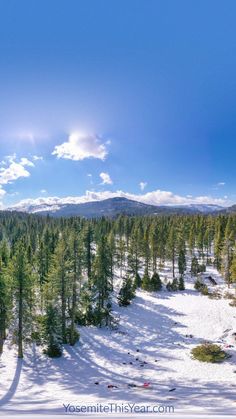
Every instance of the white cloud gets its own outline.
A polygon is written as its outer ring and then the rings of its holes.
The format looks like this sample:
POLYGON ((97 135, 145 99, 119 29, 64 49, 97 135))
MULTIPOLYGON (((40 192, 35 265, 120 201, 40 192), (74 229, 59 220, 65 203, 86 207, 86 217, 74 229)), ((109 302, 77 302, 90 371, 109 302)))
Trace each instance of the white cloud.
POLYGON ((226 183, 224 182, 218 182, 217 186, 225 186, 226 183))
POLYGON ((25 157, 21 158, 19 162, 16 162, 16 156, 15 154, 10 156, 6 156, 5 160, 7 160, 8 164, 8 166, 4 165, 4 167, 0 167, 0 185, 2 185, 10 183, 22 177, 30 177, 30 172, 24 167, 34 167, 34 163, 29 160, 29 159, 25 157))
POLYGON ((22 177, 28 177, 31 175, 30 174, 21 163, 12 162, 7 168, 1 168, 0 171, 0 185, 7 184, 22 177))
POLYGON ((47 193, 47 190, 46 189, 42 189, 41 188, 40 193, 43 194, 47 193))
POLYGON ((5 160, 11 163, 12 161, 13 163, 16 159, 17 157, 15 152, 14 154, 5 156, 5 160))
POLYGON ((139 184, 141 191, 142 191, 146 188, 147 184, 147 182, 142 182, 142 180, 139 184))
POLYGON ((33 157, 32 157, 34 161, 43 160, 43 157, 41 156, 33 155, 33 157))
POLYGON ((27 158, 23 157, 23 159, 22 157, 19 164, 21 164, 23 166, 27 166, 34 167, 34 163, 32 162, 27 158))
POLYGON ((101 139, 97 135, 91 134, 85 134, 77 132, 73 132, 69 137, 68 141, 56 146, 52 154, 57 156, 59 158, 69 159, 77 161, 82 160, 88 158, 94 158, 98 159, 105 160, 108 153, 107 149, 106 144, 101 142, 101 139))
POLYGON ((102 180, 102 184, 104 185, 105 184, 113 184, 113 183, 112 179, 111 179, 109 174, 105 172, 101 172, 100 175, 99 175, 102 180))
POLYGON ((92 191, 86 191, 85 195, 79 196, 59 198, 60 197, 42 197, 35 199, 28 199, 21 201, 12 208, 21 209, 22 211, 26 210, 29 205, 35 206, 35 212, 37 212, 37 208, 39 205, 41 210, 43 205, 45 210, 53 209, 56 210, 60 204, 76 204, 102 200, 115 197, 124 197, 128 199, 134 200, 148 204, 157 205, 165 205, 169 206, 197 204, 208 204, 226 206, 232 205, 232 202, 225 197, 223 198, 216 198, 209 196, 201 196, 193 197, 176 195, 169 191, 156 190, 145 194, 132 194, 127 192, 119 191, 114 192, 108 191, 102 191, 98 192, 92 191))

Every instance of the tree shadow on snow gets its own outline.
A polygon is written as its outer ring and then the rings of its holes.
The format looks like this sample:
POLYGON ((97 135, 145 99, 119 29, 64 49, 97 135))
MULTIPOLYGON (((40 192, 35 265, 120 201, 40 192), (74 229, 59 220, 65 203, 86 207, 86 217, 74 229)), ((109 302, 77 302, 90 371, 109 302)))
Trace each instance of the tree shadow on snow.
POLYGON ((14 376, 10 387, 5 395, 0 400, 0 407, 8 403, 14 396, 17 390, 17 389, 20 379, 22 368, 23 360, 21 359, 17 359, 16 368, 14 376))

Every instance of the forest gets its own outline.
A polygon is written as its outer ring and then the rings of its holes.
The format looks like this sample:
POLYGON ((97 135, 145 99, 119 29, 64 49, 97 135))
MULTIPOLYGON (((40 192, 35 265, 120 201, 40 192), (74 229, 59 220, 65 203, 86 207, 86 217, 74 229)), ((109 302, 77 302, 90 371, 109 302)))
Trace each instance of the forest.
POLYGON ((64 344, 74 345, 79 339, 78 326, 115 327, 117 320, 113 314, 112 305, 114 276, 118 275, 122 280, 118 296, 119 305, 128 306, 135 296, 135 289, 140 288, 150 292, 160 292, 164 288, 170 291, 184 290, 184 277, 187 254, 191 259, 191 274, 195 276, 205 270, 205 265, 214 265, 223 276, 229 287, 236 282, 236 215, 187 215, 134 217, 120 216, 115 219, 104 218, 89 220, 82 218, 56 218, 1 211, 0 216, 0 356, 3 352, 5 339, 10 340, 17 348, 19 358, 23 358, 25 345, 32 342, 42 346, 44 353, 50 357, 62 356, 64 344), (171 261, 173 279, 164 284, 157 272, 167 261, 171 261))

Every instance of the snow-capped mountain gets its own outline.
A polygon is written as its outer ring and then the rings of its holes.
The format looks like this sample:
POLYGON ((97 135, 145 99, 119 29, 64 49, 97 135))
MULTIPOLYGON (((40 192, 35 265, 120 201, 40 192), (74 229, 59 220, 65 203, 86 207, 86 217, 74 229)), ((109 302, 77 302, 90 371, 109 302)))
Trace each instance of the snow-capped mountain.
POLYGON ((212 213, 223 210, 221 206, 216 205, 192 204, 184 206, 159 206, 147 204, 122 197, 116 197, 98 201, 82 202, 78 202, 76 197, 69 198, 39 198, 33 201, 31 200, 26 200, 8 209, 11 210, 29 213, 35 213, 43 215, 49 214, 56 217, 65 216, 80 216, 88 218, 95 218, 103 216, 114 217, 120 214, 133 215, 169 214, 196 213, 212 213))

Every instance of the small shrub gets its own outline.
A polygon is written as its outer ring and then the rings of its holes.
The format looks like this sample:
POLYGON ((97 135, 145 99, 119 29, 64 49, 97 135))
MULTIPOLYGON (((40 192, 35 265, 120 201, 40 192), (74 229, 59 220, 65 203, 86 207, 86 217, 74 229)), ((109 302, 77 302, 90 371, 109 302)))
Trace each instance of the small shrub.
POLYGON ((179 287, 178 279, 176 278, 174 278, 171 285, 171 290, 173 291, 177 291, 179 287))
POLYGON ((166 285, 166 288, 169 292, 173 291, 177 291, 181 289, 185 289, 184 286, 184 282, 183 282, 180 284, 179 280, 176 278, 174 278, 172 282, 168 281, 166 285))
POLYGON ((204 273, 206 270, 206 265, 204 264, 203 264, 199 265, 198 273, 199 272, 200 273, 204 273))
POLYGON ((49 345, 48 346, 44 351, 43 350, 44 354, 45 354, 51 358, 57 358, 61 357, 62 353, 62 349, 61 345, 60 345, 56 343, 53 343, 49 345))
POLYGON ((192 349, 191 353, 193 358, 202 362, 216 363, 221 362, 228 358, 229 356, 226 352, 222 350, 220 346, 215 344, 206 343, 198 346, 192 349))
POLYGON ((200 291, 201 289, 204 285, 199 279, 197 279, 194 284, 194 287, 195 289, 200 291))
POLYGON ((222 295, 218 292, 216 290, 214 291, 208 295, 210 299, 221 299, 222 297, 222 295))
POLYGON ((235 298, 234 294, 230 293, 232 292, 226 291, 223 297, 225 298, 223 299, 227 299, 234 300, 235 298))
POLYGON ((195 281, 194 288, 199 291, 200 291, 202 295, 209 295, 209 290, 207 286, 198 279, 195 281))
POLYGON ((172 289, 171 283, 169 280, 166 285, 166 289, 169 291, 173 290, 172 289))
POLYGON ((207 286, 206 285, 202 285, 204 286, 200 289, 201 294, 204 295, 209 295, 209 290, 207 286))
POLYGON ((236 296, 229 304, 230 306, 235 307, 236 307, 236 296))
POLYGON ((71 346, 74 346, 77 341, 79 341, 80 337, 80 332, 79 334, 78 330, 74 329, 72 335, 71 334, 71 330, 69 326, 66 330, 66 332, 67 342, 70 343, 71 346))

